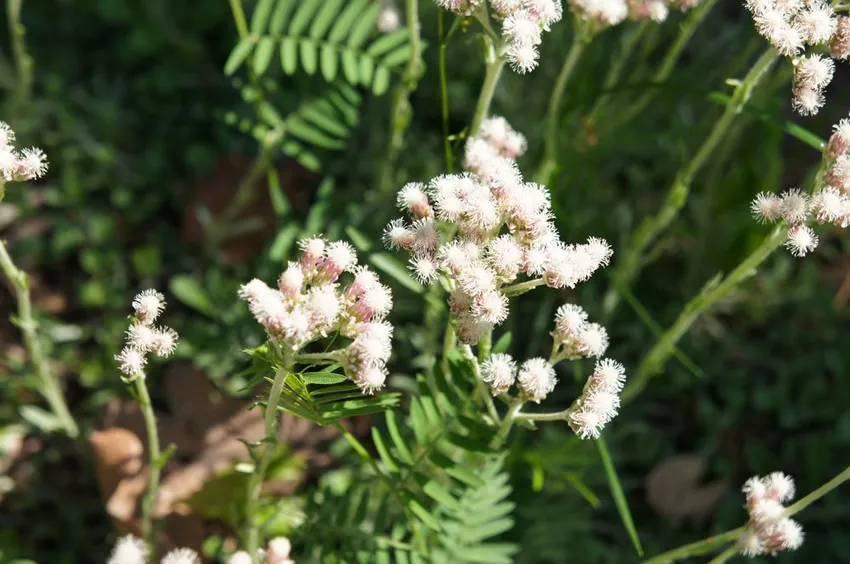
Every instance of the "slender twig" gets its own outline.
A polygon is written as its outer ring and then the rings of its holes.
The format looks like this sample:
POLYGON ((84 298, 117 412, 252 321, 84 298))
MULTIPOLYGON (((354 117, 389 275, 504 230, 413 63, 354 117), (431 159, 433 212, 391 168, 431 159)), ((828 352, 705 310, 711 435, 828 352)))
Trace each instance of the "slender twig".
POLYGON ((229 0, 229 2, 236 26, 240 39, 243 39, 249 35, 249 31, 243 6, 241 0, 229 0))
POLYGON ((517 296, 525 293, 535 288, 545 284, 545 279, 540 278, 518 283, 502 288, 502 293, 509 297, 517 296))
POLYGON ((753 65, 743 80, 739 82, 729 103, 724 112, 715 123, 711 132, 694 155, 676 176, 658 213, 645 219, 635 231, 627 247, 618 260, 616 269, 611 275, 618 277, 618 283, 611 286, 604 300, 603 308, 606 317, 610 317, 619 302, 620 295, 618 289, 623 286, 628 287, 637 276, 641 268, 645 253, 650 244, 672 223, 686 203, 693 180, 725 137, 730 127, 750 98, 753 90, 779 57, 774 47, 769 47, 753 65))
POLYGON ((21 22, 21 14, 22 0, 7 0, 7 21, 17 73, 15 87, 15 107, 19 108, 29 97, 32 86, 33 60, 26 50, 25 35, 25 29, 21 22))
POLYGON ((567 84, 584 50, 585 46, 589 43, 591 38, 586 36, 577 22, 570 49, 560 71, 551 95, 547 111, 547 132, 544 151, 544 158, 537 170, 536 179, 538 183, 545 184, 549 183, 557 167, 559 130, 561 110, 567 84))
POLYGON ((715 550, 737 539, 741 534, 745 532, 746 527, 739 527, 739 528, 716 535, 707 538, 690 544, 679 547, 644 561, 643 564, 668 564, 689 557, 702 555, 715 550))
POLYGON ((278 405, 283 386, 291 370, 287 367, 280 367, 276 372, 265 408, 264 417, 264 436, 261 455, 248 484, 245 512, 246 525, 245 546, 253 561, 259 564, 258 555, 260 540, 259 526, 256 518, 259 501, 265 476, 277 450, 278 444, 278 405))
POLYGON ((28 275, 17 268, 8 253, 4 241, 0 240, 0 268, 7 278, 11 281, 18 307, 17 317, 14 321, 21 331, 30 361, 39 382, 39 390, 47 402, 65 433, 72 438, 76 438, 80 432, 66 404, 59 381, 49 366, 37 335, 37 324, 33 315, 28 275))
POLYGON ((148 486, 142 504, 142 521, 141 528, 142 536, 149 548, 150 559, 156 561, 156 530, 153 518, 153 512, 158 494, 162 465, 160 444, 156 419, 151 400, 146 384, 146 378, 143 373, 135 378, 134 385, 140 410, 143 416, 147 437, 149 464, 148 486))
POLYGON ((795 503, 787 507, 784 514, 789 517, 801 511, 848 480, 850 480, 850 466, 849 466, 829 481, 799 500, 795 503))
POLYGON ((738 553, 737 547, 733 546, 722 553, 710 561, 709 564, 723 564, 729 560, 738 553))

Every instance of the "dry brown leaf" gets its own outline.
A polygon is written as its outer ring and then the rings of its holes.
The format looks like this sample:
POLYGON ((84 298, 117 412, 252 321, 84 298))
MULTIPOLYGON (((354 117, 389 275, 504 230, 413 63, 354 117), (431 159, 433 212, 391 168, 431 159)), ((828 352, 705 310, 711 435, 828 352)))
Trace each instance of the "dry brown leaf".
POLYGON ((722 480, 703 485, 699 483, 706 470, 704 459, 696 455, 681 454, 670 457, 656 465, 647 476, 645 484, 648 504, 660 514, 675 521, 690 520, 698 524, 710 515, 728 488, 727 482, 722 480))

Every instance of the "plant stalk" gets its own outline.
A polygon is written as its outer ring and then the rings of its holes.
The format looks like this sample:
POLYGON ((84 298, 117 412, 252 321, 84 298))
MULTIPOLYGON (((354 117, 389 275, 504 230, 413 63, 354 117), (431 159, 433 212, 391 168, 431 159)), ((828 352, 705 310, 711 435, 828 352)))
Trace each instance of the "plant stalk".
POLYGON ((729 542, 735 541, 746 529, 746 527, 741 527, 686 545, 679 547, 644 561, 643 564, 668 564, 689 557, 702 555, 713 551, 729 542))
POLYGON ((620 299, 619 286, 629 287, 640 272, 646 250, 673 221, 686 203, 694 178, 706 163, 725 136, 734 121, 749 100, 754 89, 779 57, 774 47, 769 47, 759 58, 736 88, 732 97, 724 112, 715 124, 710 134, 687 164, 679 171, 658 213, 645 219, 635 231, 628 246, 618 262, 618 267, 613 274, 617 279, 617 284, 613 284, 606 295, 603 306, 604 316, 608 318, 612 315, 620 299))
POLYGON ((482 86, 476 106, 475 112, 469 128, 468 137, 476 135, 484 118, 488 115, 494 94, 503 69, 506 61, 495 53, 495 49, 491 44, 487 63, 484 82, 482 86))
POLYGON ((33 61, 26 49, 25 37, 26 31, 21 22, 21 16, 22 0, 7 0, 7 20, 16 70, 15 99, 15 113, 29 97, 32 89, 33 61))
POLYGON ((50 369, 36 332, 37 325, 33 315, 28 275, 16 267, 7 251, 5 242, 0 239, 0 269, 12 283, 18 308, 17 317, 14 322, 21 330, 29 358, 40 385, 38 389, 47 402, 52 412, 58 420, 64 432, 71 438, 76 438, 79 434, 79 430, 66 404, 59 381, 50 369))
POLYGON ((246 504, 246 532, 245 537, 246 549, 255 563, 260 564, 258 553, 260 541, 260 534, 259 527, 255 519, 265 477, 271 463, 277 450, 278 442, 278 406, 282 389, 289 374, 289 367, 277 369, 269 395, 264 414, 264 429, 265 433, 261 456, 257 465, 249 480, 246 504))
POLYGON ((138 399, 140 410, 143 416, 147 437, 150 471, 147 490, 142 503, 142 523, 141 527, 142 537, 148 546, 151 560, 156 560, 156 552, 157 546, 155 524, 153 520, 153 511, 157 499, 160 480, 161 468, 162 463, 159 436, 151 399, 147 388, 145 375, 143 374, 134 379, 134 386, 138 399))

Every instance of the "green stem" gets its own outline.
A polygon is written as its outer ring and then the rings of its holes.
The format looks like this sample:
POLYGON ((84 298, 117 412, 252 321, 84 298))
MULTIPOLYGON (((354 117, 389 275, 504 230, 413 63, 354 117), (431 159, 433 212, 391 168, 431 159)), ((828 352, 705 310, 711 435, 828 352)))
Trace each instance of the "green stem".
POLYGON ((482 86, 476 106, 475 112, 469 128, 468 137, 476 135, 482 122, 489 112, 495 90, 504 67, 505 61, 502 57, 497 55, 494 47, 490 43, 484 82, 482 86))
POLYGON ((143 416, 147 436, 150 472, 147 491, 144 497, 142 505, 142 522, 141 529, 143 538, 148 546, 151 560, 155 562, 157 545, 153 517, 153 511, 158 493, 162 460, 157 425, 150 396, 146 384, 145 376, 141 375, 134 380, 135 388, 138 398, 140 410, 143 416))
POLYGON ((556 412, 544 413, 517 413, 514 418, 515 420, 536 421, 549 421, 566 420, 570 410, 568 409, 556 412))
POLYGON ((499 446, 506 441, 514 422, 521 419, 520 415, 522 415, 520 411, 525 402, 519 398, 512 400, 512 401, 496 435, 496 440, 497 446, 499 446))
POLYGON ((18 308, 17 317, 14 322, 21 330, 28 356, 39 382, 39 390, 49 405, 51 410, 58 420, 64 432, 71 438, 76 438, 79 434, 79 430, 68 408, 64 398, 60 383, 50 368, 37 335, 37 325, 33 315, 28 275, 16 267, 7 251, 5 242, 0 239, 0 269, 12 283, 18 308))
POLYGON ((789 517, 801 511, 822 497, 850 479, 850 467, 848 467, 832 479, 785 509, 785 515, 789 517))
POLYGON ((7 0, 7 14, 8 26, 17 73, 15 88, 15 112, 29 97, 32 86, 33 60, 26 51, 25 34, 25 29, 20 20, 22 0, 7 0))
POLYGON ((656 25, 655 22, 644 21, 635 26, 631 26, 625 33, 625 37, 622 42, 622 46, 616 61, 610 68, 603 85, 603 91, 596 101, 587 118, 591 123, 595 123, 602 109, 609 98, 608 94, 615 86, 619 80, 636 46, 650 28, 651 25, 656 25))
POLYGON ((668 564, 689 557, 702 555, 711 552, 728 543, 736 540, 739 536, 745 532, 746 527, 741 527, 686 545, 679 547, 644 561, 642 564, 668 564))
POLYGON ((340 362, 340 355, 336 354, 339 351, 334 351, 332 352, 308 353, 297 353, 294 358, 296 362, 301 363, 308 364, 315 361, 321 361, 340 362))
POLYGON ((666 330, 640 364, 636 377, 626 387, 621 396, 623 402, 629 401, 642 391, 651 377, 659 373, 668 359, 673 353, 678 342, 700 315, 729 294, 740 284, 755 274, 758 268, 785 240, 787 233, 786 226, 777 226, 729 275, 722 279, 719 275, 711 279, 703 288, 700 293, 687 304, 671 327, 666 330))
POLYGON ((585 47, 591 41, 585 37, 580 28, 576 26, 571 46, 557 79, 551 95, 547 111, 547 134, 545 142, 544 158, 538 169, 536 181, 541 184, 549 184, 557 166, 558 149, 557 148, 561 108, 567 84, 585 47))
POLYGON ((381 174, 378 193, 382 202, 394 191, 395 166, 399 155, 404 147, 404 136, 411 122, 413 112, 410 103, 410 96, 416 89, 422 74, 423 66, 422 61, 420 27, 418 12, 418 0, 406 0, 406 23, 409 35, 410 53, 405 71, 400 82, 393 91, 390 108, 390 134, 387 152, 381 174))
MULTIPOLYGON (((651 80, 653 84, 657 85, 665 82, 676 65, 684 49, 699 26, 715 4, 717 0, 703 0, 688 15, 687 19, 680 27, 677 36, 651 80)), ((659 92, 659 88, 648 88, 634 104, 630 105, 623 115, 619 115, 610 123, 619 130, 642 112, 659 92)))
POLYGON ((229 2, 239 36, 241 40, 249 35, 249 30, 244 10, 242 5, 241 0, 229 0, 229 2))
POLYGON ((448 34, 445 34, 444 25, 444 10, 438 10, 438 34, 440 43, 438 64, 439 70, 441 101, 441 107, 443 139, 446 167, 446 171, 449 175, 453 172, 454 164, 453 152, 449 138, 449 107, 447 77, 446 50, 448 41, 456 26, 460 18, 456 18, 448 34))
POLYGON ((651 243, 671 224, 685 204, 689 195, 691 185, 695 177, 709 159, 726 134, 732 124, 749 100, 754 89, 778 58, 776 50, 770 46, 755 63, 742 81, 738 84, 732 97, 724 112, 715 124, 710 134, 687 164, 679 171, 658 213, 645 219, 635 231, 629 244, 618 262, 618 269, 612 274, 618 278, 618 284, 612 285, 604 301, 603 308, 605 317, 610 318, 619 301, 620 295, 617 288, 621 286, 629 287, 641 269, 645 252, 651 243))
POLYGON ((726 562, 739 553, 736 546, 732 546, 722 553, 715 558, 710 561, 709 564, 722 564, 726 562))
POLYGON ((521 295, 535 288, 545 284, 545 280, 543 278, 539 278, 519 283, 504 287, 501 290, 504 295, 510 297, 521 295))
POLYGON ((256 518, 259 501, 265 476, 277 450, 278 442, 278 406, 282 389, 290 372, 288 367, 277 369, 269 395, 264 414, 264 439, 260 459, 252 474, 248 484, 246 504, 245 508, 246 530, 245 536, 246 548, 253 561, 259 564, 257 559, 260 542, 260 536, 259 525, 256 518))

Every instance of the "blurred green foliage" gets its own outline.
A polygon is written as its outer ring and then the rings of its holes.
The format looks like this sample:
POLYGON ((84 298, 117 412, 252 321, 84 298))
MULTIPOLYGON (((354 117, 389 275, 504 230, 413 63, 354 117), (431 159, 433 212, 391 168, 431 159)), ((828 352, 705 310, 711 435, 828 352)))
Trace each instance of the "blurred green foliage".
MULTIPOLYGON (((399 267, 377 251, 380 229, 393 215, 393 203, 374 188, 388 142, 387 99, 361 90, 357 124, 341 151, 319 152, 319 177, 300 183, 281 177, 271 184, 275 223, 248 261, 228 261, 219 249, 186 240, 186 219, 204 211, 194 206, 217 162, 233 154, 255 157, 260 151, 251 136, 252 98, 245 76, 225 77, 223 67, 238 38, 226 2, 176 3, 163 0, 25 1, 22 17, 36 70, 32 97, 6 116, 21 139, 45 149, 52 171, 33 194, 10 190, 6 200, 22 211, 15 223, 33 226, 38 235, 14 237, 13 251, 21 266, 67 297, 67 308, 42 320, 48 352, 65 366, 69 401, 84 430, 95 427, 99 411, 111 397, 125 395, 111 359, 121 340, 130 298, 141 287, 169 288, 171 323, 182 336, 178 356, 191 360, 227 392, 242 393, 243 348, 258 346, 263 338, 234 296, 238 285, 250 277, 273 279, 304 233, 363 234, 358 246, 384 274, 399 267), (306 209, 289 200, 306 191, 306 209)), ((850 439, 848 309, 833 298, 847 274, 847 237, 825 236, 819 252, 803 261, 778 252, 756 277, 698 322, 679 346, 702 376, 673 359, 605 433, 647 555, 741 525, 745 515, 737 488, 748 476, 781 470, 795 476, 800 493, 812 490, 847 465, 850 439), (712 518, 701 524, 671 523, 646 504, 643 480, 653 465, 676 453, 697 453, 708 461, 709 478, 726 478, 731 487, 712 518)), ((617 249, 644 215, 655 211, 678 167, 700 142, 721 110, 712 93, 728 93, 725 79, 742 75, 762 46, 739 3, 721 1, 695 35, 667 83, 646 84, 675 33, 678 17, 649 31, 634 52, 620 53, 620 44, 635 23, 606 31, 589 47, 568 90, 558 177, 550 188, 561 231, 569 241, 604 235, 617 249), (618 128, 623 111, 646 88, 656 89, 654 100, 632 121, 618 128), (624 73, 609 92, 602 89, 607 68, 621 56, 629 56, 624 73), (603 95, 596 122, 585 118, 603 95)), ((754 193, 801 185, 820 157, 815 149, 784 131, 788 110, 789 69, 782 66, 754 96, 755 114, 743 116, 697 180, 685 210, 657 246, 633 293, 660 326, 669 325, 687 301, 715 272, 730 270, 767 231, 750 219, 747 206, 754 193)), ((548 428, 536 434, 519 429, 506 465, 512 474, 517 527, 506 535, 523 546, 516 560, 525 563, 635 562, 634 548, 620 522, 593 445, 576 442, 567 428, 548 428)), ((52 563, 102 561, 112 541, 87 453, 35 430, 43 448, 29 456, 33 469, 26 485, 5 494, 0 520, 0 561, 23 558, 52 563)), ((527 76, 504 75, 492 108, 529 137, 529 154, 519 162, 529 177, 540 157, 548 92, 569 45, 570 25, 564 21, 545 38, 540 68, 527 76)), ((429 178, 443 171, 435 6, 421 2, 427 73, 411 100, 415 112, 396 174, 397 184, 429 178)), ((608 282, 599 276, 576 292, 537 291, 520 299, 504 329, 514 335, 509 349, 520 357, 539 353, 557 305, 577 299, 595 316, 608 282)), ((808 538, 800 551, 779 556, 778 562, 840 562, 846 560, 848 493, 839 490, 799 516, 808 538)), ((461 132, 472 114, 483 71, 472 34, 460 32, 449 46, 450 131, 461 132)), ((408 377, 427 359, 429 337, 421 325, 424 301, 405 283, 395 282, 397 341, 393 366, 408 377)), ((607 323, 613 355, 634 368, 654 341, 654 334, 625 302, 607 323)), ((261 85, 284 115, 327 90, 321 78, 267 71, 261 85)), ((33 396, 23 363, 4 351, 0 381, 0 424, 14 425, 33 396)), ((841 79, 831 88, 826 112, 802 125, 822 138, 845 111, 841 79)), ((566 374, 554 403, 569 403, 589 367, 566 374)), ((13 90, 11 60, 0 61, 3 90, 13 90)), ((156 368, 151 379, 156 403, 165 407, 156 368)))

